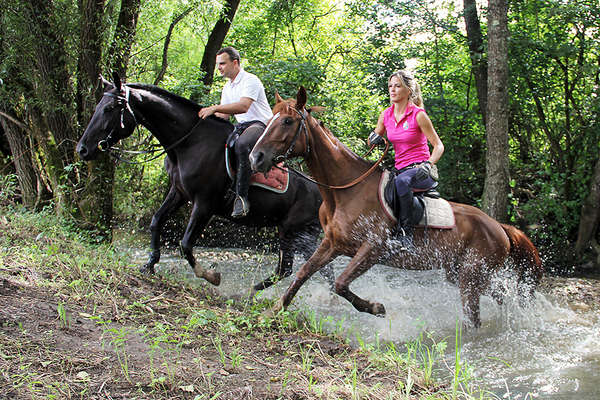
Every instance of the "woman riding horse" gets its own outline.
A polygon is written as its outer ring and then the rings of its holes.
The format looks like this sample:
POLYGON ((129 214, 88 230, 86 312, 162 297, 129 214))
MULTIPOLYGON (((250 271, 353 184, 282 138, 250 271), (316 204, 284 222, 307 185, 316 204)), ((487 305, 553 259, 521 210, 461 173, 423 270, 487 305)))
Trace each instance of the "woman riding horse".
POLYGON ((436 229, 432 227, 417 227, 414 237, 415 252, 396 252, 388 239, 394 223, 382 208, 377 194, 382 172, 372 173, 373 165, 355 154, 342 143, 320 122, 315 119, 305 107, 307 94, 301 87, 295 101, 284 101, 278 97, 272 120, 250 154, 252 169, 263 172, 268 171, 276 161, 289 157, 300 156, 304 158, 314 179, 318 181, 323 200, 318 214, 324 230, 324 237, 319 247, 298 272, 294 280, 280 299, 270 311, 275 312, 288 306, 299 289, 313 274, 339 255, 350 256, 351 260, 343 272, 335 279, 335 292, 345 298, 359 311, 380 315, 386 314, 382 304, 363 299, 349 289, 349 284, 372 267, 376 262, 406 269, 424 269, 445 268, 447 279, 458 284, 463 306, 463 312, 476 328, 480 325, 480 296, 489 289, 494 274, 505 266, 513 268, 518 280, 520 293, 525 297, 531 297, 543 271, 536 248, 524 234, 516 228, 499 223, 475 207, 450 202, 455 222, 450 229, 436 229), (514 262, 505 264, 509 256, 514 262), (349 182, 357 182, 352 185, 343 185, 349 182))
POLYGON ((435 165, 444 152, 444 146, 436 132, 430 119, 424 110, 420 87, 412 75, 406 71, 397 71, 388 78, 388 88, 390 100, 392 105, 380 114, 376 127, 369 137, 370 144, 374 145, 383 143, 382 135, 387 132, 387 138, 394 145, 396 174, 395 181, 396 192, 400 205, 400 212, 396 229, 395 236, 400 242, 400 250, 409 251, 413 249, 413 227, 410 222, 413 203, 413 189, 426 190, 435 186, 437 179, 437 169, 435 165), (428 140, 434 148, 431 154, 427 144, 428 140))

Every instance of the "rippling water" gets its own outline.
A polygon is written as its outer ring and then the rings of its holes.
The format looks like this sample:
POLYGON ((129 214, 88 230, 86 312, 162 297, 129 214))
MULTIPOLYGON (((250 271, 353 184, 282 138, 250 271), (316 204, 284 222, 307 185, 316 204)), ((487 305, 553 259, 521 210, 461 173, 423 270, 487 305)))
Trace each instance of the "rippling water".
MULTIPOLYGON (((467 331, 462 334, 461 358, 473 367, 473 374, 482 384, 501 398, 514 399, 566 399, 600 400, 600 322, 594 312, 575 312, 566 305, 565 299, 556 299, 550 295, 538 293, 531 308, 521 309, 510 296, 503 306, 499 306, 489 297, 482 297, 481 307, 482 327, 477 331, 467 331)), ((454 364, 456 327, 461 315, 461 305, 458 289, 445 281, 443 271, 407 271, 377 265, 352 284, 351 289, 362 297, 383 303, 387 311, 385 319, 358 312, 344 299, 331 293, 325 279, 317 274, 302 287, 291 307, 307 308, 332 321, 331 326, 342 327, 353 341, 358 337, 367 342, 388 341, 401 344, 415 339, 425 331, 431 334, 435 341, 445 340, 448 344, 446 360, 449 365, 454 364)), ((213 265, 222 275, 222 282, 218 290, 225 296, 235 295, 247 290, 255 283, 268 276, 278 260, 275 255, 228 249, 202 249, 196 252, 199 262, 206 266, 213 265)), ((166 253, 156 268, 159 273, 176 273, 191 279, 196 279, 185 261, 173 254, 166 253)), ((262 296, 279 297, 292 279, 288 278, 274 287, 263 292, 262 296)), ((334 261, 334 268, 337 276, 344 268, 349 258, 341 257, 334 261)), ((128 250, 134 253, 135 260, 141 265, 146 259, 146 251, 128 250)), ((304 260, 296 257, 294 271, 304 260)), ((198 285, 208 284, 198 279, 198 285)))

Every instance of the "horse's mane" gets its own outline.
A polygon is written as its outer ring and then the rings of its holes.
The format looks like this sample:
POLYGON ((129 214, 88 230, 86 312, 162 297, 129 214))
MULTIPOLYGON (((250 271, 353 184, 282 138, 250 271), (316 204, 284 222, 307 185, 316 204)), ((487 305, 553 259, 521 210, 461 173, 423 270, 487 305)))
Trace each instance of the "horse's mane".
POLYGON ((151 84, 139 83, 130 83, 126 85, 138 89, 145 90, 159 97, 173 101, 177 102, 183 106, 195 108, 200 109, 202 106, 195 102, 187 98, 178 95, 160 87, 151 84))
MULTIPOLYGON (((151 84, 139 83, 130 83, 126 85, 133 88, 147 91, 156 96, 162 99, 170 102, 174 102, 184 107, 193 109, 194 110, 199 110, 205 106, 200 105, 192 100, 178 95, 160 87, 151 84)), ((208 118, 210 118, 220 122, 230 124, 229 121, 224 120, 220 118, 213 115, 208 118)))

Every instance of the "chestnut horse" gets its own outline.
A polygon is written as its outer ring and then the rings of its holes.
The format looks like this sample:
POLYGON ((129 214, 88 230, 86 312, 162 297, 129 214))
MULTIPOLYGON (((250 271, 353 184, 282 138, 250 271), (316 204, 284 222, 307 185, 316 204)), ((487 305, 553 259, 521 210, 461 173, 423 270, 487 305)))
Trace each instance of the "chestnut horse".
MULTIPOLYGON (((278 95, 272 119, 250 155, 252 168, 257 171, 268 171, 274 163, 288 157, 303 156, 314 179, 319 182, 323 202, 318 213, 325 235, 319 247, 298 272, 295 279, 270 311, 274 313, 288 306, 299 289, 314 273, 338 256, 343 255, 351 257, 351 261, 335 281, 335 292, 350 302, 357 310, 383 316, 386 310, 382 304, 361 298, 349 289, 349 284, 377 263, 408 269, 423 270, 444 267, 448 281, 458 284, 464 314, 476 328, 480 326, 480 296, 489 289, 493 275, 505 266, 512 266, 518 281, 519 292, 523 298, 530 298, 544 271, 536 248, 523 232, 513 227, 499 223, 477 208, 465 204, 450 203, 455 219, 455 225, 452 229, 416 228, 414 235, 415 250, 409 253, 396 250, 390 236, 394 223, 384 212, 377 196, 382 169, 370 174, 373 165, 355 154, 343 144, 319 121, 314 118, 306 108, 306 91, 301 87, 295 100, 283 100, 278 95), (344 185, 363 175, 357 184, 343 189, 330 187, 344 185), (512 264, 506 263, 511 258, 512 264)), ((501 293, 490 291, 498 302, 502 301, 501 293)))

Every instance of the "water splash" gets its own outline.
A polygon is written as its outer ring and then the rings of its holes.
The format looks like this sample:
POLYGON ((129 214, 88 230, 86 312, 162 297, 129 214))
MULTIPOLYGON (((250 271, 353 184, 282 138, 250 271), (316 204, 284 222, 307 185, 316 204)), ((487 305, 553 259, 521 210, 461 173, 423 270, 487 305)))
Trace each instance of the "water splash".
MULTIPOLYGON (((478 330, 464 332, 462 337, 461 358, 470 364, 477 379, 500 397, 514 400, 527 398, 567 400, 594 400, 600 397, 600 391, 597 386, 600 376, 600 321, 593 311, 574 311, 566 305, 565 299, 538 292, 527 307, 520 305, 517 286, 509 268, 493 277, 493 286, 505 293, 502 306, 489 296, 483 296, 481 302, 482 327, 478 330)), ((292 304, 293 308, 314 310, 318 315, 332 320, 331 329, 342 330, 354 341, 359 336, 364 342, 389 341, 400 345, 413 340, 425 331, 430 332, 437 341, 444 340, 448 343, 447 362, 452 365, 455 352, 453 348, 456 322, 461 320, 461 304, 458 289, 446 281, 444 270, 410 271, 375 265, 372 269, 352 283, 351 287, 359 296, 384 303, 388 314, 383 318, 357 312, 346 300, 331 292, 325 279, 317 274, 303 286, 292 304)), ((277 263, 277 256, 273 254, 229 249, 203 249, 195 251, 199 262, 214 266, 224 276, 219 290, 226 297, 242 292, 269 274, 277 263)), ((173 252, 165 252, 157 268, 158 273, 177 273, 195 280, 201 285, 207 284, 194 278, 186 262, 173 252)), ((291 281, 291 277, 262 292, 263 297, 279 298, 291 281)), ((348 257, 340 257, 332 263, 336 276, 341 273, 349 261, 348 257)), ((135 257, 141 265, 145 261, 146 253, 138 250, 135 257)), ((361 222, 365 228, 375 229, 372 221, 366 219, 361 222)), ((294 262, 295 272, 304 260, 297 256, 294 262)))

